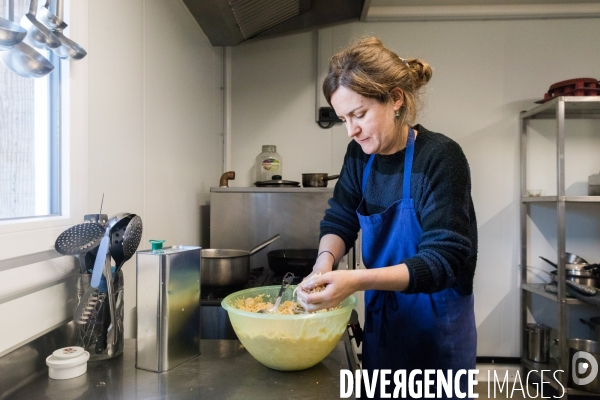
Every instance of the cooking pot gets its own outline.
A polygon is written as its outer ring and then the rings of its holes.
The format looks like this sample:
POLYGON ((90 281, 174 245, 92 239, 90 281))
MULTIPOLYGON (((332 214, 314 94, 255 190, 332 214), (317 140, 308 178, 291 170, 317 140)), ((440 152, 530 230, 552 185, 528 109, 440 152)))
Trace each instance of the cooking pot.
POLYGON ((526 347, 527 358, 532 361, 544 363, 548 361, 550 337, 551 328, 542 324, 530 323, 525 327, 526 347))
POLYGON ((273 237, 255 247, 249 251, 232 249, 201 249, 201 256, 202 260, 201 267, 201 286, 206 287, 229 287, 245 285, 248 281, 250 277, 250 256, 265 248, 279 238, 279 233, 273 237))
MULTIPOLYGON (((567 271, 566 278, 568 280, 578 284, 583 285, 600 288, 600 277, 599 277, 591 271, 581 270, 575 270, 573 271, 567 271)), ((557 282, 557 271, 551 271, 550 273, 552 282, 557 282)))
MULTIPOLYGON (((318 249, 279 249, 267 252, 268 263, 270 270, 277 276, 283 276, 285 273, 290 272, 297 276, 305 277, 311 273, 317 257, 318 255, 318 249)), ((334 265, 333 270, 337 269, 337 265, 334 265)))
POLYGON ((330 180, 338 179, 340 175, 332 175, 330 176, 326 173, 303 173, 302 176, 302 187, 327 187, 329 179, 330 180))

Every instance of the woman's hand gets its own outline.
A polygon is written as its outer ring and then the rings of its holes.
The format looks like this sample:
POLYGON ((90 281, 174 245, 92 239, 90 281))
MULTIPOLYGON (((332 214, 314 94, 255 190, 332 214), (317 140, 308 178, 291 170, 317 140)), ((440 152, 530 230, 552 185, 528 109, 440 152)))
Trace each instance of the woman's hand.
POLYGON ((313 273, 302 282, 298 287, 297 295, 298 297, 298 302, 303 308, 309 312, 313 312, 322 309, 338 307, 337 306, 346 298, 358 290, 358 283, 355 271, 349 270, 330 271, 320 275, 315 274, 316 270, 316 265, 313 273), (308 291, 320 286, 325 286, 324 291, 313 293, 308 293, 308 291))

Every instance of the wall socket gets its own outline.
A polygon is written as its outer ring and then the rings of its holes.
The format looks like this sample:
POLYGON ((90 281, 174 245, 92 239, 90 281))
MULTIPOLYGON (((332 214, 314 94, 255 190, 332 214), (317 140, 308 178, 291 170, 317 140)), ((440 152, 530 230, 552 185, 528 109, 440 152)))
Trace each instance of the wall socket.
POLYGON ((318 122, 323 123, 331 123, 329 122, 337 123, 341 123, 342 121, 340 120, 332 107, 320 107, 319 109, 318 118, 318 122))

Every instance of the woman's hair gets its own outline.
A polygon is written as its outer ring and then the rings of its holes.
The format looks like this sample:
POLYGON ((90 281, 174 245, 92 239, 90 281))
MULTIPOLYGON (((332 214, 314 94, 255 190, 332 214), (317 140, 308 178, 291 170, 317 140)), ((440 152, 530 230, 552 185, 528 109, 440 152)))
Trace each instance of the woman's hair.
POLYGON ((341 86, 351 90, 365 97, 375 99, 382 103, 393 101, 392 90, 397 87, 404 92, 404 102, 399 111, 400 116, 399 120, 410 124, 415 121, 418 107, 420 89, 432 78, 432 69, 426 62, 420 59, 402 59, 397 54, 383 46, 382 42, 374 37, 369 37, 352 44, 336 54, 330 60, 329 71, 323 83, 323 92, 330 105, 333 93, 341 86))

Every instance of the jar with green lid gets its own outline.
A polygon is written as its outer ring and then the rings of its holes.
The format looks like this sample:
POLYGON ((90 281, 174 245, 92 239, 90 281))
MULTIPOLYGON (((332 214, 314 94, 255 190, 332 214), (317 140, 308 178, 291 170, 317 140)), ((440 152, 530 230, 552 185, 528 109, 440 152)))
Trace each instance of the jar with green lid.
POLYGON ((283 176, 282 171, 282 158, 276 151, 276 145, 262 145, 262 152, 257 156, 255 161, 256 181, 259 182, 271 180, 274 175, 278 175, 283 176))

